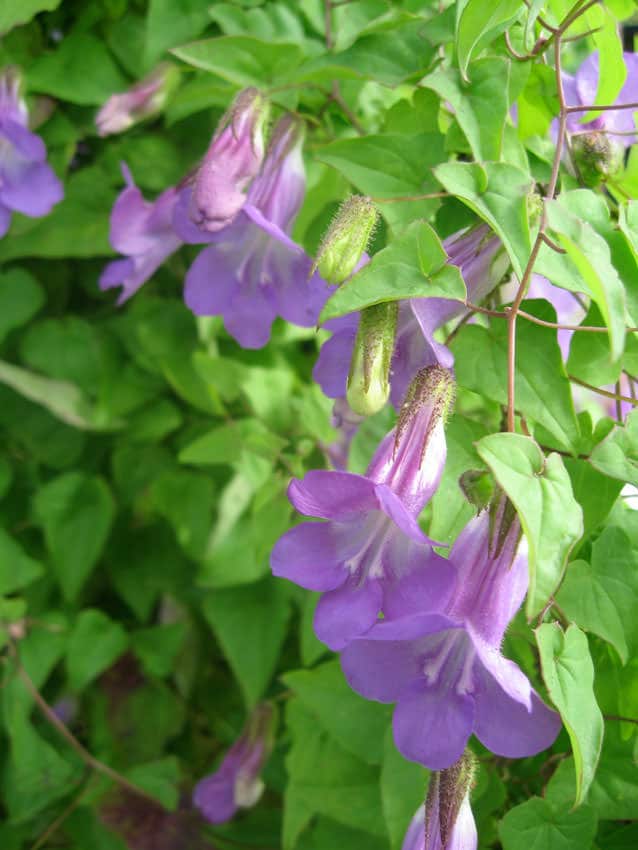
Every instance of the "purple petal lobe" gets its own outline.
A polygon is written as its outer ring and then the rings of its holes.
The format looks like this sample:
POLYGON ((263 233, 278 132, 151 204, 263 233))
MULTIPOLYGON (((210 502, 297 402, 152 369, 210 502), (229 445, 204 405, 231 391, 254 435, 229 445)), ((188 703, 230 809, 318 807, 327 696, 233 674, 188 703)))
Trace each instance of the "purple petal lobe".
POLYGON ((474 719, 474 700, 472 696, 441 687, 431 688, 421 682, 414 682, 401 696, 394 713, 393 722, 394 738, 398 749, 407 759, 420 763, 433 770, 441 770, 447 768, 460 758, 472 730, 474 719))
POLYGON ((342 586, 323 595, 315 609, 314 626, 317 637, 334 651, 340 651, 353 639, 363 634, 374 625, 381 607, 382 597, 382 588, 378 581, 368 580, 358 586, 352 579, 342 586))
POLYGON ((412 546, 407 554, 404 573, 386 587, 384 597, 384 613, 387 618, 392 619, 428 611, 442 611, 450 599, 456 585, 456 570, 448 560, 438 555, 428 546, 412 546))
POLYGON ((347 519, 361 513, 378 509, 378 504, 375 491, 375 485, 362 476, 346 472, 334 471, 314 470, 308 472, 302 480, 292 479, 288 489, 288 497, 296 509, 304 515, 333 519, 347 519))
POLYGON ((317 591, 331 591, 340 586, 347 578, 347 573, 338 558, 335 539, 331 523, 304 523, 289 530, 276 542, 271 555, 271 565, 274 576, 286 578, 307 589, 317 591))
POLYGON ((232 818, 237 809, 234 797, 233 775, 223 775, 222 770, 201 780, 194 789, 193 802, 207 820, 213 824, 224 823, 232 818))
POLYGON ((354 641, 345 647, 340 657, 342 668, 349 684, 356 692, 368 699, 387 703, 396 701, 400 694, 419 673, 418 657, 409 641, 369 641, 365 637, 354 641))

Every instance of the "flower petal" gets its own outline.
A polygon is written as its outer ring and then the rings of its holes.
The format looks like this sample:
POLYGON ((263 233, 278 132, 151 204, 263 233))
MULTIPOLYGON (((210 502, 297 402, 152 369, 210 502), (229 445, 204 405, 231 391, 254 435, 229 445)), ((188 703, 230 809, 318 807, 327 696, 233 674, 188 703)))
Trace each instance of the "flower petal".
POLYGON ((63 186, 51 168, 47 163, 32 162, 27 164, 22 164, 14 173, 9 175, 0 188, 0 199, 4 205, 25 215, 35 217, 47 215, 53 206, 63 198, 63 186))
POLYGON ((223 771, 219 771, 202 779, 195 787, 193 797, 194 804, 208 821, 215 824, 226 822, 232 818, 237 809, 234 797, 234 776, 228 776, 223 771))
POLYGON ((346 395, 348 376, 358 321, 358 316, 350 327, 342 328, 323 344, 313 370, 313 378, 320 386, 325 395, 331 398, 338 398, 346 395))
POLYGON ((409 512, 400 498, 385 484, 375 484, 375 490, 379 507, 386 515, 390 517, 400 530, 414 541, 422 543, 428 543, 432 545, 442 545, 426 536, 421 529, 415 517, 409 512))
POLYGON ((523 705, 527 710, 531 710, 531 700, 532 690, 531 685, 527 677, 519 667, 512 661, 504 657, 497 646, 492 646, 480 638, 469 625, 467 628, 479 660, 474 669, 480 672, 481 664, 485 675, 492 678, 505 694, 511 699, 523 705))
POLYGON ((382 589, 380 583, 374 580, 367 580, 357 587, 353 581, 349 581, 340 587, 323 595, 316 608, 314 619, 314 629, 318 638, 334 651, 340 651, 351 641, 365 633, 375 624, 382 603, 382 589))
POLYGON ((440 770, 450 767, 462 754, 472 730, 474 719, 474 700, 472 696, 458 693, 454 688, 430 687, 421 680, 410 685, 400 696, 393 718, 394 739, 398 749, 409 760, 418 762, 433 770, 440 770))
POLYGON ((365 512, 378 509, 378 503, 375 492, 375 485, 363 476, 347 472, 320 470, 312 470, 307 473, 302 480, 292 479, 288 489, 288 497, 296 509, 304 515, 340 520, 349 518, 365 512))
POLYGON ((343 584, 348 575, 338 558, 333 530, 330 523, 313 523, 307 522, 290 529, 276 542, 271 555, 271 567, 274 575, 286 578, 307 589, 317 591, 331 591, 343 584))
POLYGON ((439 555, 429 546, 411 543, 402 563, 405 572, 393 581, 388 581, 385 587, 383 609, 386 617, 392 619, 425 612, 442 611, 449 600, 456 586, 456 571, 452 563, 439 555))
POLYGON ((530 710, 523 704, 507 694, 496 680, 484 670, 476 670, 475 715, 474 733, 486 747, 498 755, 515 758, 533 755, 547 748, 552 744, 561 728, 560 716, 545 705, 534 691, 531 692, 530 710))
MULTIPOLYGON (((363 638, 354 640, 342 651, 340 658, 343 671, 348 682, 355 691, 366 698, 387 703, 396 701, 401 693, 420 674, 418 657, 411 642, 398 640, 378 641, 367 640, 367 635, 363 638)), ((372 632, 379 627, 374 626, 372 632)))

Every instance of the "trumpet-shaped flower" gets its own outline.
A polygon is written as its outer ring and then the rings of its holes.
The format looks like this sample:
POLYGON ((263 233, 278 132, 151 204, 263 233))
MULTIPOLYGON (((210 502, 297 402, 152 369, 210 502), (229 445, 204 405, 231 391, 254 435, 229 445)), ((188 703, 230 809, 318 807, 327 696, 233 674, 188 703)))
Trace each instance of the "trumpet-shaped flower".
POLYGON ((178 75, 177 69, 169 63, 161 63, 158 67, 127 91, 123 93, 111 95, 98 112, 95 120, 99 135, 103 137, 108 135, 120 133, 137 123, 158 114, 164 106, 178 75))
POLYGON ((173 213, 177 199, 176 188, 169 188, 153 202, 147 202, 135 185, 129 169, 123 164, 122 170, 127 185, 116 201, 111 214, 110 231, 110 241, 113 248, 126 257, 111 262, 104 268, 99 281, 100 288, 106 289, 118 286, 123 287, 116 303, 121 304, 133 295, 167 258, 181 246, 182 241, 173 229, 173 213))
POLYGON ((271 564, 274 575, 290 579, 305 588, 324 592, 316 610, 314 624, 317 636, 335 651, 373 626, 381 609, 389 616, 397 616, 404 611, 404 581, 431 611, 439 608, 449 600, 456 574, 447 562, 432 551, 429 540, 420 529, 416 517, 437 488, 445 461, 444 418, 454 387, 448 371, 434 366, 417 376, 396 428, 384 438, 364 476, 338 471, 311 471, 301 480, 292 480, 287 494, 299 513, 328 520, 322 523, 304 522, 280 537, 272 552, 271 564))
MULTIPOLYGON (((453 366, 453 357, 448 348, 434 338, 435 331, 456 316, 462 315, 467 309, 462 302, 443 298, 414 298, 400 303, 394 349, 391 365, 391 401, 396 407, 400 403, 412 379, 418 370, 430 365, 438 364, 447 368, 453 366)), ((491 235, 486 225, 480 225, 472 230, 450 237, 443 242, 450 263, 458 267, 465 281, 469 300, 475 302, 482 300, 498 281, 492 270, 492 264, 501 245, 497 237, 491 235)), ((337 398, 345 395, 349 367, 359 322, 359 314, 352 314, 326 323, 325 327, 333 332, 333 336, 323 345, 313 373, 315 379, 328 397, 337 398)))
POLYGON ((303 128, 293 116, 284 116, 277 125, 261 172, 251 185, 242 209, 233 224, 216 234, 206 233, 190 224, 178 208, 175 218, 176 227, 187 242, 211 242, 198 256, 186 276, 185 302, 196 315, 223 315, 226 330, 245 348, 260 348, 268 342, 273 321, 278 315, 294 324, 310 327, 316 324, 320 312, 331 291, 317 273, 309 277, 312 261, 288 235, 303 199, 305 182, 302 154, 303 128))
POLYGON ((404 756, 437 771, 447 768, 459 758, 472 732, 494 753, 509 757, 532 755, 549 746, 558 734, 561 719, 544 705, 519 667, 501 655, 500 644, 506 627, 520 605, 527 588, 527 554, 518 519, 504 496, 494 507, 470 521, 455 543, 449 558, 458 571, 457 590, 442 613, 419 613, 418 586, 411 575, 404 581, 404 617, 386 619, 346 647, 341 657, 345 675, 354 690, 366 697, 383 702, 397 702, 393 722, 395 742, 404 756))
POLYGON ((19 95, 19 77, 14 68, 6 68, 0 76, 0 237, 6 233, 10 225, 12 211, 18 212, 31 217, 47 216, 53 206, 63 198, 63 187, 46 160, 46 148, 41 138, 28 129, 28 113, 24 102, 19 95))
POLYGON ((264 788, 260 775, 262 768, 271 751, 274 716, 272 706, 265 702, 256 708, 251 717, 244 732, 230 748, 216 771, 201 780, 194 789, 193 802, 207 820, 215 824, 224 822, 232 818, 238 808, 250 808, 259 800, 264 788))

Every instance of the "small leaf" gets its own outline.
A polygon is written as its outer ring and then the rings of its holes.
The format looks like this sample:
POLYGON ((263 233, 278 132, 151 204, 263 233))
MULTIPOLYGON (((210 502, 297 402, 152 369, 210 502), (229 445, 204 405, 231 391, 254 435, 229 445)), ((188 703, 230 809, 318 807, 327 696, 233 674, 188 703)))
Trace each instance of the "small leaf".
POLYGON ((466 289, 460 273, 456 266, 446 264, 446 253, 433 229, 425 222, 417 221, 379 253, 348 281, 336 290, 321 313, 320 322, 360 310, 365 307, 387 301, 418 297, 438 297, 462 300, 466 299, 466 289))
POLYGON ((623 663, 627 662, 630 652, 634 651, 638 642, 638 632, 633 614, 638 603, 638 557, 628 537, 621 529, 610 526, 606 528, 593 545, 592 550, 591 565, 584 561, 575 561, 569 565, 565 579, 556 600, 567 616, 582 628, 600 636, 615 647, 623 663))
POLYGON ((4 0, 0 9, 0 36, 6 33, 13 27, 26 24, 37 14, 43 11, 54 11, 60 4, 62 0, 4 0))
POLYGON ((601 472, 613 478, 638 486, 638 410, 633 410, 626 419, 625 425, 615 427, 607 437, 594 448, 590 458, 591 464, 601 472))
POLYGON ((570 737, 576 766, 576 794, 575 805, 579 805, 585 798, 595 774, 602 747, 604 724, 593 690, 594 670, 586 635, 576 626, 571 624, 565 633, 557 624, 544 623, 535 632, 540 656, 543 678, 552 701, 558 710, 570 737))
POLYGON ((457 28, 456 43, 459 64, 462 74, 466 77, 468 65, 474 53, 505 30, 510 23, 517 18, 521 11, 522 5, 519 0, 495 0, 486 6, 484 0, 468 0, 460 15, 457 28))
POLYGON ((4 529, 0 528, 0 595, 10 594, 27 586, 41 576, 43 572, 42 565, 37 561, 29 557, 23 550, 4 529))
POLYGON ((499 825, 499 832, 504 850, 586 850, 591 847, 597 828, 597 818, 595 810, 590 806, 584 805, 574 812, 565 811, 562 807, 554 806, 546 800, 537 797, 533 797, 527 801, 509 810, 499 825))
POLYGON ((476 445, 478 453, 492 470, 497 480, 517 509, 529 546, 529 562, 530 578, 526 609, 527 616, 531 617, 539 613, 560 583, 570 551, 583 533, 583 518, 581 506, 574 499, 570 480, 560 455, 552 453, 545 460, 539 446, 530 438, 508 432, 484 436, 476 445))
POLYGON ((449 162, 435 167, 434 174, 448 192, 456 196, 487 222, 501 238, 510 258, 516 275, 520 278, 529 258, 531 247, 527 211, 527 197, 532 185, 531 176, 515 166, 505 163, 486 163, 482 165, 475 163, 449 162))
POLYGON ((86 609, 79 614, 68 643, 66 662, 71 688, 76 691, 80 691, 101 673, 113 664, 116 659, 125 651, 128 645, 128 638, 122 626, 97 609, 86 609))

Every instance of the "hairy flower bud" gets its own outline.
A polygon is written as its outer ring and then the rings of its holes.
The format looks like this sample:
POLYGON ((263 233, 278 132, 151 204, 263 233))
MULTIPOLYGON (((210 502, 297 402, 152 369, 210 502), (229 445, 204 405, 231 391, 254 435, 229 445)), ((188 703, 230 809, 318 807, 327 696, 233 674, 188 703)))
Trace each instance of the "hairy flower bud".
POLYGON ((157 66, 154 70, 124 93, 112 95, 100 109, 95 119, 99 135, 105 136, 122 132, 137 123, 160 113, 177 83, 179 72, 174 65, 164 62, 157 66))
POLYGON ((572 154, 579 173, 586 186, 594 187, 617 174, 622 167, 624 155, 624 147, 604 133, 595 131, 572 136, 572 154))
POLYGON ((331 284, 340 284, 352 274, 360 260, 367 246, 376 223, 377 211, 372 201, 366 197, 355 195, 349 198, 342 204, 321 243, 315 265, 324 280, 331 284))
POLYGON ((425 850, 471 850, 477 846, 477 833, 469 802, 469 793, 473 782, 476 766, 475 756, 467 749, 458 761, 449 768, 432 774, 425 806, 425 850))
POLYGON ((459 485, 464 495, 468 502, 479 510, 485 508, 493 499, 495 488, 495 483, 491 474, 484 470, 468 470, 459 477, 459 485))
POLYGON ((351 409, 362 416, 370 416, 377 412, 385 405, 390 393, 390 365, 394 349, 398 312, 398 302, 386 302, 365 308, 362 312, 352 355, 346 396, 351 409))

